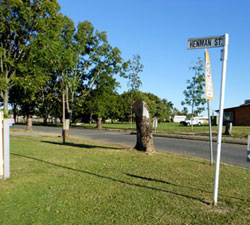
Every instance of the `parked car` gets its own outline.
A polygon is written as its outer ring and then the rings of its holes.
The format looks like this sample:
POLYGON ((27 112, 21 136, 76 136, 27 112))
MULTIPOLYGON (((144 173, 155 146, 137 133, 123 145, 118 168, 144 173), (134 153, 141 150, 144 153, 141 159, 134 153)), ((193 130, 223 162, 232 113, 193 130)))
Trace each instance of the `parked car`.
POLYGON ((193 120, 193 125, 198 125, 199 126, 203 124, 203 120, 201 120, 197 118, 186 118, 185 120, 180 122, 180 124, 183 124, 185 126, 191 126, 193 120))

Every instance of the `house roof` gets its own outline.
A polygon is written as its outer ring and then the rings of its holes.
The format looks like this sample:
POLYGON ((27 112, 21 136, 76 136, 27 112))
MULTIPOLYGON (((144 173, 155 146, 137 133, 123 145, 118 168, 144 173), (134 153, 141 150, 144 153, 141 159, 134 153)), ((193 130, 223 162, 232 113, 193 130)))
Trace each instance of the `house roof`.
MULTIPOLYGON (((249 107, 250 105, 250 103, 246 103, 248 104, 243 104, 239 106, 235 107, 227 108, 224 109, 224 111, 228 111, 233 110, 238 108, 249 107)), ((219 112, 219 110, 216 110, 216 112, 219 112)))

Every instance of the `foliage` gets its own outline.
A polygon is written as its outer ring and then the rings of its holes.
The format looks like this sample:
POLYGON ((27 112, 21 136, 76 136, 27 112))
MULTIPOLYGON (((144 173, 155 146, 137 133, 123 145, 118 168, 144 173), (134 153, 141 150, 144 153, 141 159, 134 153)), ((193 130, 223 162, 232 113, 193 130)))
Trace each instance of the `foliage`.
POLYGON ((42 117, 46 123, 48 117, 53 117, 62 119, 64 114, 63 109, 65 103, 66 113, 66 118, 70 118, 74 121, 79 120, 90 120, 94 118, 128 120, 131 114, 131 106, 137 99, 143 99, 149 104, 151 117, 157 117, 161 120, 168 120, 172 112, 173 104, 152 94, 138 91, 141 84, 139 75, 143 70, 143 66, 140 61, 141 57, 137 54, 129 61, 124 60, 118 47, 114 47, 109 44, 106 31, 99 31, 88 21, 79 22, 76 28, 72 20, 59 12, 59 6, 56 0, 26 0, 2 0, 0 6, 0 95, 6 111, 9 101, 12 105, 14 115, 30 116, 35 115, 42 117), (128 91, 120 95, 116 92, 119 85, 117 81, 118 75, 128 79, 128 91))
MULTIPOLYGON (((183 93, 185 97, 185 100, 180 104, 185 105, 187 105, 191 107, 191 112, 192 116, 196 116, 200 113, 205 110, 204 104, 206 103, 206 99, 204 97, 204 88, 205 82, 203 64, 203 62, 199 57, 195 65, 194 65, 190 68, 193 72, 194 70, 194 75, 191 80, 187 80, 187 86, 183 93)), ((187 108, 183 109, 187 115, 187 108)))
POLYGON ((127 84, 128 88, 128 92, 129 90, 132 94, 133 92, 134 91, 139 90, 139 88, 142 84, 141 79, 140 81, 139 73, 142 72, 143 72, 143 66, 140 62, 141 58, 140 55, 136 54, 135 56, 134 54, 132 61, 129 61, 128 64, 128 76, 127 74, 128 82, 127 84))
MULTIPOLYGON (((161 99, 157 96, 151 93, 146 93, 139 91, 133 91, 133 95, 134 97, 133 102, 135 102, 138 100, 142 100, 146 102, 148 104, 149 108, 150 115, 153 119, 153 117, 157 117, 160 121, 164 121, 169 120, 173 113, 173 103, 170 101, 165 100, 167 99, 161 99)), ((121 116, 121 120, 129 121, 128 120, 128 119, 130 115, 130 105, 131 93, 129 92, 124 92, 121 96, 121 112, 122 112, 121 116)), ((135 117, 134 113, 132 117, 135 117)))
POLYGON ((10 88, 17 84, 30 88, 33 84, 43 80, 40 76, 42 74, 39 66, 36 62, 37 57, 33 54, 38 52, 32 50, 37 47, 35 41, 39 33, 45 33, 49 30, 54 28, 52 23, 59 9, 59 6, 56 0, 49 1, 45 0, 33 1, 28 0, 26 1, 18 0, 20 1, 12 0, 2 0, 0 6, 0 74, 0 93, 3 100, 5 113, 8 113, 8 92, 10 88))

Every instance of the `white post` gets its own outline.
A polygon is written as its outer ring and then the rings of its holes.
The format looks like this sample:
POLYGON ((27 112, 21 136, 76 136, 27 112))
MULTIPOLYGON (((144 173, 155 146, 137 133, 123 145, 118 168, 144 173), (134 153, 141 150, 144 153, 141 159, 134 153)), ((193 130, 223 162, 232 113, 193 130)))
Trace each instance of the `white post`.
POLYGON ((3 178, 4 174, 4 154, 3 141, 3 137, 2 139, 3 135, 2 131, 3 129, 2 130, 3 127, 3 112, 0 112, 0 179, 3 178))
POLYGON ((223 56, 222 61, 223 61, 222 66, 222 71, 221 86, 220 101, 219 118, 217 142, 217 156, 215 172, 214 194, 214 198, 213 203, 216 207, 217 204, 218 196, 219 176, 220 163, 221 151, 221 147, 222 131, 223 121, 224 101, 225 86, 226 74, 226 68, 228 51, 228 47, 229 35, 227 34, 225 34, 225 39, 223 56))
POLYGON ((3 140, 4 138, 4 179, 6 179, 10 178, 10 131, 9 127, 10 125, 10 121, 9 119, 5 119, 4 121, 3 119, 3 125, 4 129, 3 130, 4 136, 3 140))
POLYGON ((247 148, 247 162, 250 162, 250 135, 248 135, 248 139, 247 148))
POLYGON ((209 133, 210 149, 210 163, 212 166, 213 162, 213 146, 212 131, 211 117, 210 114, 210 107, 209 100, 207 100, 208 112, 209 129, 209 133))

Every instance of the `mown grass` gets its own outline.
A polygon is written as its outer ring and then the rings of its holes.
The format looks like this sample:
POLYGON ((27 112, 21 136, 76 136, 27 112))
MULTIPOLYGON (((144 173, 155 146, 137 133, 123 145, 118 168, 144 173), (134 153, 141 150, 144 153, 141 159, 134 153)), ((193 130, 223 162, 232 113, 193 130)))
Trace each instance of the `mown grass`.
MULTIPOLYGON (((159 123, 157 128, 157 132, 159 133, 174 134, 197 134, 204 135, 209 133, 209 128, 208 124, 205 124, 201 126, 194 126, 192 132, 191 127, 180 125, 182 124, 176 123, 159 123)), ((121 123, 115 122, 117 123, 103 123, 102 126, 103 128, 114 129, 127 129, 136 130, 136 126, 134 122, 133 124, 124 122, 125 123, 121 123)), ((246 135, 250 135, 250 126, 233 126, 232 133, 233 137, 239 137, 244 138, 248 136, 246 135)), ((81 127, 88 128, 92 128, 96 127, 96 124, 85 124, 81 127)), ((212 126, 212 131, 215 136, 217 133, 217 126, 212 126)), ((225 127, 223 127, 223 131, 225 131, 225 127)))
POLYGON ((208 224, 250 224, 250 170, 223 164, 221 165, 219 199, 218 207, 212 207, 214 168, 210 166, 208 161, 166 153, 159 153, 151 156, 143 153, 130 150, 126 150, 116 146, 98 145, 77 140, 72 140, 68 145, 60 145, 60 138, 32 137, 11 137, 11 179, 0 182, 0 224, 6 225, 39 224, 99 224, 103 225, 108 224, 208 224))

